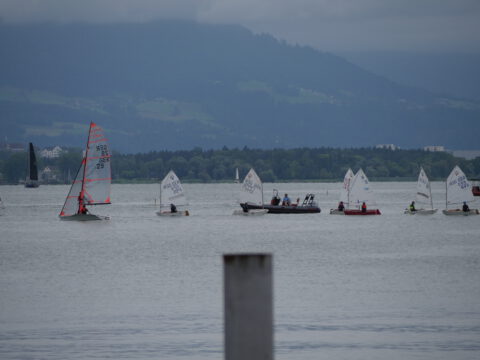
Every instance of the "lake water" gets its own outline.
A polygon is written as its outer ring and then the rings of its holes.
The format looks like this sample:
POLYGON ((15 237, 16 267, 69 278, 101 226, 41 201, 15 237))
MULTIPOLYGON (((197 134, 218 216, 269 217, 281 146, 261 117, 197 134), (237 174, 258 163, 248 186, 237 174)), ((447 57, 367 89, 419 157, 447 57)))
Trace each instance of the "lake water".
MULTIPOLYGON (((336 205, 341 184, 289 183, 285 184, 265 184, 265 195, 269 199, 273 186, 295 198, 309 192, 315 193, 322 209, 322 214, 290 215, 268 215, 261 217, 232 216, 238 184, 186 184, 190 205, 191 217, 161 218, 155 214, 154 198, 158 196, 158 185, 113 185, 112 205, 94 207, 92 212, 112 216, 110 221, 81 223, 61 221, 57 218, 69 186, 42 186, 37 189, 26 189, 20 186, 0 186, 0 194, 6 206, 0 217, 0 359, 223 359, 223 323, 222 254, 236 252, 269 252, 274 256, 275 359, 477 359, 480 355, 480 217, 447 217, 440 213, 425 217, 403 215, 403 209, 410 203, 415 187, 414 183, 372 183, 382 216, 360 217, 330 216, 327 210, 336 205)), ((444 188, 442 183, 432 183, 436 208, 443 209, 444 188)))

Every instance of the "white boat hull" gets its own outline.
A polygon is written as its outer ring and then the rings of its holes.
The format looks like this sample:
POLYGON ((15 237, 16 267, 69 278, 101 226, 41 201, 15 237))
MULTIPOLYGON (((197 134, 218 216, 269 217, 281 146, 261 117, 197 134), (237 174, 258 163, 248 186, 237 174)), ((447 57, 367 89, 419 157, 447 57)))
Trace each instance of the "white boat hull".
POLYGON ((234 210, 233 215, 250 216, 260 216, 265 214, 269 211, 266 209, 250 209, 246 212, 242 210, 234 210))
POLYGON ((477 209, 470 209, 470 211, 466 212, 465 212, 460 209, 456 209, 452 210, 442 210, 443 214, 450 216, 465 216, 476 215, 480 215, 480 211, 477 209))
POLYGON ((90 221, 105 220, 109 220, 110 218, 105 216, 101 216, 92 214, 74 214, 76 215, 66 216, 60 216, 60 219, 66 221, 90 221))
POLYGON ((342 210, 335 209, 331 209, 330 212, 331 215, 345 215, 344 211, 342 210))
POLYGON ((184 210, 186 211, 169 212, 171 211, 158 211, 155 213, 159 216, 167 216, 171 217, 184 216, 188 216, 190 215, 188 210, 184 210))
POLYGON ((404 214, 417 215, 430 215, 434 214, 439 210, 437 209, 418 209, 415 211, 411 211, 407 209, 404 212, 404 214))

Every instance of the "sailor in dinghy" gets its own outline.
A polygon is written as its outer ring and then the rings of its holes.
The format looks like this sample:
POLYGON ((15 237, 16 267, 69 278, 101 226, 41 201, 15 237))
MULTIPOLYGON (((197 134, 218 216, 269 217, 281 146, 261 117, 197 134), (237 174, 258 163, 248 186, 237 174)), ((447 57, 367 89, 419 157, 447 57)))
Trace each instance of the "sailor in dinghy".
POLYGON ((411 202, 410 206, 404 211, 405 214, 409 214, 413 215, 415 214, 424 215, 428 215, 435 214, 438 210, 433 208, 433 203, 430 183, 428 178, 423 168, 421 167, 417 183, 417 189, 415 197, 416 200, 411 202), (418 209, 415 205, 416 202, 420 207, 418 209))
POLYGON ((176 208, 188 205, 184 189, 179 179, 172 169, 169 172, 162 181, 160 185, 160 209, 156 213, 160 216, 189 216, 189 210, 179 210, 176 208))
POLYGON ((348 206, 344 211, 344 215, 381 215, 380 210, 375 208, 373 209, 367 209, 367 207, 374 206, 376 205, 371 187, 368 179, 366 175, 361 168, 359 169, 353 178, 350 185, 348 189, 348 197, 349 201, 348 206), (352 205, 357 207, 357 209, 350 208, 352 205))
POLYGON ((354 174, 352 170, 349 168, 346 173, 344 177, 343 185, 341 190, 339 203, 337 207, 337 209, 332 209, 330 210, 330 214, 335 215, 344 215, 345 208, 348 208, 349 200, 350 185, 353 178, 354 178, 354 174))
POLYGON ((480 211, 477 209, 471 209, 467 204, 475 201, 472 191, 472 187, 466 176, 458 166, 455 166, 446 181, 446 208, 442 211, 446 215, 458 215, 462 216, 479 215, 480 211), (457 207, 454 209, 448 209, 452 205, 457 207), (468 207, 468 211, 464 211, 467 209, 468 207), (458 207, 462 206, 462 208, 458 207))
POLYGON ((234 210, 233 215, 252 216, 260 215, 264 215, 268 211, 263 208, 263 184, 261 180, 252 167, 247 174, 241 186, 240 199, 240 205, 243 210, 234 210), (250 206, 256 206, 256 209, 251 209, 250 206))

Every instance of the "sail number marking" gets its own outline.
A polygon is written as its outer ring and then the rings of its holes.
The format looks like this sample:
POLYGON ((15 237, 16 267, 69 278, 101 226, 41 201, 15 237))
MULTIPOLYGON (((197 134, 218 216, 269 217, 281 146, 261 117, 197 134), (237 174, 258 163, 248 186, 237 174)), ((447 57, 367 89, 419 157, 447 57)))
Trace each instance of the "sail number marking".
POLYGON ((182 193, 183 191, 183 189, 179 180, 175 180, 167 184, 165 184, 163 188, 165 189, 170 188, 174 194, 182 193))
POLYGON ((255 183, 249 179, 248 179, 244 182, 243 187, 246 192, 252 193, 251 194, 255 192, 256 189, 261 191, 261 187, 259 184, 255 183))
POLYGON ((108 149, 107 145, 105 144, 101 145, 96 145, 96 150, 99 154, 101 157, 99 158, 97 163, 96 166, 97 169, 102 169, 105 167, 105 163, 108 163, 110 160, 108 149))
POLYGON ((465 175, 459 177, 458 178, 453 180, 450 183, 449 181, 449 186, 454 186, 452 185, 458 184, 458 186, 462 189, 464 189, 468 187, 468 185, 469 185, 465 175))

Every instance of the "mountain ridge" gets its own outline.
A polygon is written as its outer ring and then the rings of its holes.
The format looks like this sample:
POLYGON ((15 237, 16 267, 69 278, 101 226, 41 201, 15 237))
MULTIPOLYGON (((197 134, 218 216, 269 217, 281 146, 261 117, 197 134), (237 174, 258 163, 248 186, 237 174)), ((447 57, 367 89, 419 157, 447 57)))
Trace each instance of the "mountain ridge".
POLYGON ((59 144, 78 146, 83 143, 88 121, 96 121, 108 131, 114 148, 128 152, 168 149, 211 148, 248 146, 261 148, 311 146, 371 146, 377 143, 394 143, 403 147, 419 147, 430 144, 440 144, 452 148, 474 148, 478 141, 480 107, 478 102, 441 97, 427 91, 401 85, 362 69, 335 55, 318 51, 305 46, 289 45, 266 34, 255 35, 241 26, 223 25, 208 25, 185 21, 159 21, 145 24, 111 24, 107 25, 73 24, 0 25, 0 44, 6 55, 0 58, 0 130, 10 138, 20 141, 32 140, 43 145, 59 144))

